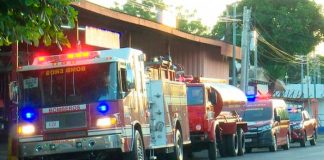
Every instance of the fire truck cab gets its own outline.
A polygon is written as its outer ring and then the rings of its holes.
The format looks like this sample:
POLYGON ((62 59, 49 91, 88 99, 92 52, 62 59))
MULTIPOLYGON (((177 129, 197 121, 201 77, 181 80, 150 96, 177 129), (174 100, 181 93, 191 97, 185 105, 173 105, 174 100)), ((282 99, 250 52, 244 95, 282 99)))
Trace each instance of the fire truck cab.
POLYGON ((187 83, 187 89, 188 107, 189 117, 190 135, 192 143, 191 151, 199 151, 203 149, 208 149, 209 159, 215 160, 217 156, 217 148, 221 156, 230 156, 243 155, 245 147, 244 138, 244 134, 247 130, 247 124, 241 120, 236 111, 240 109, 245 105, 247 100, 245 94, 237 88, 233 86, 225 84, 227 81, 200 77, 198 78, 190 79, 190 83, 187 83))
POLYGON ((187 110, 186 85, 181 82, 171 81, 175 73, 170 71, 170 66, 159 65, 159 61, 144 68, 145 54, 138 50, 129 48, 75 53, 37 57, 31 65, 18 67, 18 85, 19 89, 17 138, 18 142, 18 157, 25 159, 43 158, 66 159, 70 156, 73 159, 84 158, 83 154, 89 157, 97 158, 110 156, 113 151, 121 151, 124 159, 145 160, 148 156, 152 159, 156 158, 154 152, 170 153, 171 159, 178 160, 183 159, 183 145, 190 143, 187 110), (151 77, 146 71, 158 71, 159 78, 163 74, 164 79, 151 77))

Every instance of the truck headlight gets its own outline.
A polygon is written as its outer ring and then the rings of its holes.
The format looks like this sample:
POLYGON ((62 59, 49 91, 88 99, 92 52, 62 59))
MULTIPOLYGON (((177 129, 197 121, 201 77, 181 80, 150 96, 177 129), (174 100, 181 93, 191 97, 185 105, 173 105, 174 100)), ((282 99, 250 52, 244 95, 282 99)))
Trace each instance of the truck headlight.
POLYGON ((97 119, 97 124, 96 122, 97 127, 101 127, 99 128, 105 127, 109 127, 109 126, 117 124, 117 119, 114 117, 103 117, 105 118, 101 118, 97 119))
POLYGON ((19 126, 18 131, 19 134, 24 135, 33 135, 31 134, 35 133, 35 126, 30 124, 25 125, 19 126))

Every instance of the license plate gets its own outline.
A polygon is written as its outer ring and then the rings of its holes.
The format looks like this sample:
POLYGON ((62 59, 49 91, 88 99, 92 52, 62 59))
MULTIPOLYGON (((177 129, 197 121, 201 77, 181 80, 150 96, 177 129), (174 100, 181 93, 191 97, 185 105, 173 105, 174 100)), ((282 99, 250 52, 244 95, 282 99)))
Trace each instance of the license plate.
POLYGON ((59 128, 59 121, 50 121, 46 122, 46 128, 48 129, 59 128))
POLYGON ((246 140, 245 138, 245 142, 252 142, 252 139, 251 138, 247 138, 246 140))

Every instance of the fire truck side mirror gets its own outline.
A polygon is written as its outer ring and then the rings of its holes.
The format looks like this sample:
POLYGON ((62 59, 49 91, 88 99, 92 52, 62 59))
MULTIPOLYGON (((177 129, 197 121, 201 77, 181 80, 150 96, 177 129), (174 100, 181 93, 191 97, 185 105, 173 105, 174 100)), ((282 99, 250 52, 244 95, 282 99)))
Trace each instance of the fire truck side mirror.
POLYGON ((18 103, 18 86, 17 81, 13 81, 9 83, 9 97, 12 102, 16 104, 18 103))

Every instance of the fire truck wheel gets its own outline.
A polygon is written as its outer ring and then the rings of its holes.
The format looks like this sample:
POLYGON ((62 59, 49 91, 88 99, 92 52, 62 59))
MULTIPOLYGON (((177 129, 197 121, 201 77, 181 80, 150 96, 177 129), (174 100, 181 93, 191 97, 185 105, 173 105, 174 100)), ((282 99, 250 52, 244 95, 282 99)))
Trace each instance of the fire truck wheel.
POLYGON ((316 145, 316 142, 317 134, 316 129, 313 134, 311 141, 310 139, 310 143, 312 146, 316 145))
POLYGON ((226 146, 225 143, 225 138, 223 135, 222 139, 220 136, 219 139, 221 139, 217 142, 217 146, 220 156, 222 157, 226 157, 227 156, 225 146, 226 146))
POLYGON ((238 138, 237 134, 233 134, 229 135, 226 135, 224 140, 225 140, 226 151, 228 156, 237 156, 238 152, 238 138))
POLYGON ((209 145, 208 150, 208 154, 209 160, 216 160, 217 158, 216 159, 217 155, 217 142, 215 138, 214 142, 210 142, 209 145))
POLYGON ((237 132, 238 138, 238 155, 244 155, 245 151, 245 135, 242 129, 243 128, 238 128, 237 132))
POLYGON ((133 147, 132 151, 129 153, 125 153, 124 158, 124 160, 145 160, 145 154, 143 142, 141 135, 138 130, 135 130, 135 134, 134 138, 133 147))
POLYGON ((175 133, 175 144, 174 151, 175 152, 171 153, 170 157, 171 155, 170 159, 175 160, 182 160, 184 159, 183 144, 183 139, 180 131, 179 130, 178 128, 175 133))

